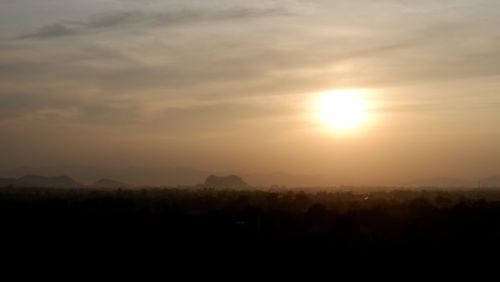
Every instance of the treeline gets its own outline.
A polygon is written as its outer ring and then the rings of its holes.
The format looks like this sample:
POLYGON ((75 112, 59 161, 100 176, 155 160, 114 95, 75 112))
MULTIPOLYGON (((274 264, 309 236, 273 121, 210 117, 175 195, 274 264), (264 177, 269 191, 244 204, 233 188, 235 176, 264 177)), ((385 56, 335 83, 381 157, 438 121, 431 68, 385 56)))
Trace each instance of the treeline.
POLYGON ((68 250, 88 250, 97 246, 116 251, 153 249, 159 251, 228 251, 241 253, 270 252, 309 252, 314 251, 347 255, 370 255, 390 252, 420 255, 450 255, 477 254, 500 251, 500 191, 493 190, 449 191, 389 191, 366 193, 340 192, 322 192, 308 193, 301 191, 240 191, 205 189, 194 190, 176 189, 126 190, 106 191, 82 189, 53 190, 49 189, 12 189, 0 189, 0 217, 3 242, 16 242, 17 246, 33 248, 56 246, 66 246, 68 250))

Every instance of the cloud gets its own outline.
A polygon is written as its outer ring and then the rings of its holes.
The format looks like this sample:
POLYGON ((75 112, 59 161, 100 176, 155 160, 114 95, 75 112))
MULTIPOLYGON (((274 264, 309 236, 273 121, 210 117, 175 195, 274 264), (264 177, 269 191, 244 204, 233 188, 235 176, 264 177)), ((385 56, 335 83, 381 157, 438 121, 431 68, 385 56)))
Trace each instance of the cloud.
POLYGON ((205 22, 213 22, 233 20, 242 20, 263 18, 277 16, 286 16, 291 14, 283 8, 269 8, 263 9, 239 7, 240 8, 212 9, 184 9, 175 11, 151 13, 132 11, 108 13, 92 17, 86 21, 65 21, 44 26, 31 33, 21 35, 19 39, 48 39, 85 34, 115 28, 122 28, 130 26, 139 26, 143 25, 153 27, 164 27, 193 24, 205 22))
POLYGON ((65 95, 53 93, 4 92, 0 92, 0 122, 20 120, 47 122, 82 123, 103 124, 115 124, 125 122, 132 124, 138 114, 140 105, 124 104, 102 98, 94 100, 84 99, 77 95, 65 95))
POLYGON ((120 13, 112 13, 93 18, 85 22, 69 21, 51 24, 42 27, 36 31, 22 36, 19 38, 30 39, 44 39, 68 36, 81 34, 92 31, 130 24, 138 20, 138 14, 130 12, 122 12, 120 13))
MULTIPOLYGON (((41 99, 28 94, 19 94, 19 105, 0 108, 3 117, 45 111, 77 109, 80 114, 67 121, 101 124, 133 121, 143 113, 145 104, 159 103, 168 107, 182 99, 200 102, 197 106, 182 109, 170 108, 156 117, 158 124, 172 122, 180 127, 195 129, 205 121, 213 125, 236 122, 250 118, 244 114, 260 113, 264 118, 279 114, 274 110, 263 112, 251 105, 230 105, 225 102, 244 98, 309 93, 336 87, 385 87, 417 84, 430 81, 498 75, 499 53, 490 45, 473 46, 475 40, 485 35, 470 27, 452 22, 403 27, 395 32, 389 29, 379 33, 367 34, 358 30, 343 32, 342 27, 332 26, 328 32, 316 34, 308 33, 307 22, 313 19, 296 17, 291 21, 275 21, 261 25, 246 22, 228 27, 212 26, 208 36, 205 29, 194 29, 177 37, 168 37, 175 33, 152 31, 151 27, 166 26, 290 15, 286 9, 229 8, 199 8, 160 12, 119 12, 103 14, 81 21, 64 21, 45 26, 33 33, 23 36, 32 39, 45 39, 97 33, 102 30, 125 29, 129 27, 150 31, 152 36, 133 37, 129 35, 112 38, 104 43, 92 38, 66 44, 51 40, 35 42, 23 40, 12 42, 9 54, 0 54, 0 84, 3 92, 13 91, 19 93, 54 93, 40 95, 41 99), (278 33, 275 27, 297 21, 301 23, 293 26, 279 26, 284 30, 291 30, 296 26, 302 27, 290 33, 278 33), (241 28, 247 28, 252 32, 242 33, 241 28), (223 101, 218 106, 205 104, 223 101), (227 115, 235 119, 224 120, 227 115)), ((420 105, 380 110, 384 111, 435 111, 433 107, 420 105)), ((330 26, 314 23, 319 30, 330 26)), ((285 109, 290 113, 295 110, 285 109)))

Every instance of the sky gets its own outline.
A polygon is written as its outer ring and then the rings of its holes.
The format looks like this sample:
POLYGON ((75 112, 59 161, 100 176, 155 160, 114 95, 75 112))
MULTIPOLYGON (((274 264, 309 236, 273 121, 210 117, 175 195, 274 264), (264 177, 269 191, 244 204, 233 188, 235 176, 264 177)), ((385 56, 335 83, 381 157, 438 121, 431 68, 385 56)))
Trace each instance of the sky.
POLYGON ((190 167, 211 171, 240 171, 256 173, 284 172, 299 174, 319 174, 356 184, 381 183, 433 177, 481 177, 500 174, 500 2, 491 0, 444 0, 440 1, 352 0, 197 1, 193 0, 0 0, 0 167, 86 165, 100 167, 190 167), (368 105, 366 122, 347 132, 333 130, 316 118, 318 93, 360 88, 368 105))

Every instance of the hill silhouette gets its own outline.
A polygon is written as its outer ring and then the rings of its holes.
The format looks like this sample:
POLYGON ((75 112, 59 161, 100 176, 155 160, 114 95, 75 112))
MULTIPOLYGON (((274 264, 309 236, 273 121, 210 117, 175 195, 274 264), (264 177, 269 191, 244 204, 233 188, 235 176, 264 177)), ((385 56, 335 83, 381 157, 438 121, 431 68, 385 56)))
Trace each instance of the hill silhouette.
POLYGON ((29 174, 17 179, 13 178, 8 178, 0 179, 0 187, 6 187, 10 186, 13 187, 30 188, 34 187, 41 188, 80 188, 85 187, 73 179, 67 176, 44 177, 44 176, 29 174))
POLYGON ((209 175, 211 176, 208 176, 205 182, 205 186, 208 187, 213 188, 234 189, 242 189, 250 187, 241 177, 235 175, 223 176, 221 177, 213 175, 209 175))
POLYGON ((36 175, 27 175, 20 178, 16 181, 15 186, 22 187, 32 187, 55 188, 79 188, 84 186, 71 178, 67 176, 63 176, 47 177, 36 175))

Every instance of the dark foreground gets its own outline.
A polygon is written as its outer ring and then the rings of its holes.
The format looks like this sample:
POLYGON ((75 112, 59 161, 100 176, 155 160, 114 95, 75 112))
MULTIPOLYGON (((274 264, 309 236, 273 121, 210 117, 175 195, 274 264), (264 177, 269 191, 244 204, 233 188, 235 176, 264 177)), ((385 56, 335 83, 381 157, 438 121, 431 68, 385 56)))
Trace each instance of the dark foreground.
POLYGON ((84 253, 102 257, 126 257, 133 254, 171 256, 181 253, 194 257, 199 255, 226 254, 245 256, 258 255, 268 259, 274 256, 323 255, 333 258, 373 257, 383 255, 440 258, 472 257, 500 254, 500 192, 493 190, 453 192, 421 192, 399 191, 359 194, 335 192, 327 193, 195 190, 166 189, 160 190, 124 191, 16 189, 0 189, 0 213, 2 249, 23 254, 54 252, 61 256, 84 253))

